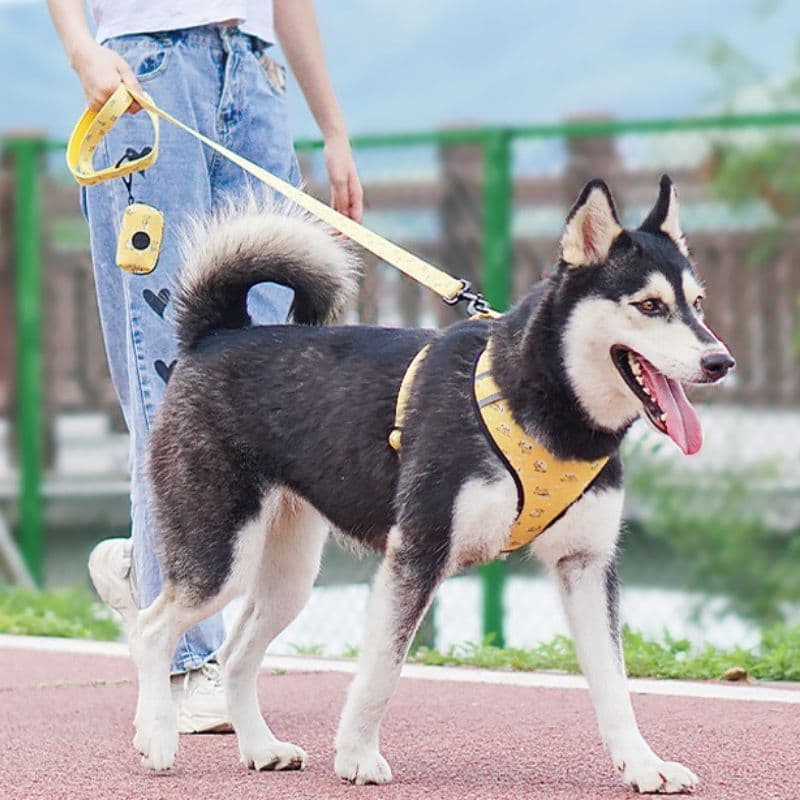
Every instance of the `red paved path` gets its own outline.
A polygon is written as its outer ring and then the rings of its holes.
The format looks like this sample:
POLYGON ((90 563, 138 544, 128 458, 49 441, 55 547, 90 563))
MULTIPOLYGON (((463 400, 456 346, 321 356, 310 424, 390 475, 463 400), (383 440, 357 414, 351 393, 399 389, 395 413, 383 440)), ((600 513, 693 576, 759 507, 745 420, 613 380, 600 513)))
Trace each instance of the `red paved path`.
MULTIPOLYGON (((234 736, 183 736, 175 769, 159 776, 143 770, 131 745, 135 690, 133 666, 126 659, 0 649, 0 800, 131 800, 135 798, 172 800, 345 798, 349 800, 539 798, 550 800, 590 800, 636 796, 619 785, 598 740, 586 691, 527 688, 403 680, 383 728, 384 753, 394 769, 395 783, 382 787, 354 787, 340 783, 332 771, 334 728, 349 679, 348 675, 296 673, 261 676, 260 695, 276 733, 303 746, 310 753, 310 764, 300 773, 253 773, 240 766, 234 736)), ((699 774, 703 782, 694 796, 711 800, 784 800, 800 797, 800 706, 774 703, 640 696, 634 700, 640 723, 652 746, 665 756, 683 761, 699 774)))

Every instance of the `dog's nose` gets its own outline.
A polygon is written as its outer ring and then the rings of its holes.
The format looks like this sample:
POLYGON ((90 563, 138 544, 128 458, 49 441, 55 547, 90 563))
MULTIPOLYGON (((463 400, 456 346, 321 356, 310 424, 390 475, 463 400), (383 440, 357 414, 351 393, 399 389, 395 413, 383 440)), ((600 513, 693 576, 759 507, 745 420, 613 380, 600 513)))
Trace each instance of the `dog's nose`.
POLYGON ((706 378, 710 381, 716 381, 724 377, 735 365, 735 360, 727 353, 714 353, 701 357, 701 367, 706 378))

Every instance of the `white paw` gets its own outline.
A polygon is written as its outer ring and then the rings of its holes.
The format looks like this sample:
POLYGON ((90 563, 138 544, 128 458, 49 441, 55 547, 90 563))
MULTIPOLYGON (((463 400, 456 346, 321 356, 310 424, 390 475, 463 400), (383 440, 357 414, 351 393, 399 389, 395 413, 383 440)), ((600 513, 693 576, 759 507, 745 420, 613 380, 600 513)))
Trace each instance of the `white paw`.
POLYGON ((655 793, 663 793, 668 794, 692 792, 698 783, 698 778, 693 772, 679 763, 663 761, 656 758, 652 758, 642 761, 620 762, 616 764, 617 769, 621 772, 623 780, 641 794, 655 793))
POLYGON ((136 724, 136 732, 132 742, 135 749, 139 754, 144 756, 149 753, 150 747, 150 729, 142 723, 138 722, 136 724))
POLYGON ((248 768, 258 770, 299 770, 303 768, 307 759, 305 751, 293 744, 287 742, 273 741, 264 746, 251 748, 240 746, 241 760, 248 768))
POLYGON ((135 734, 132 742, 135 749, 141 756, 148 756, 150 751, 152 734, 154 727, 154 721, 151 715, 142 713, 140 716, 138 713, 134 721, 135 730, 135 734))
POLYGON ((173 766, 178 746, 178 737, 177 726, 153 726, 152 733, 148 736, 145 728, 138 730, 133 742, 135 747, 142 755, 141 762, 143 766, 156 771, 168 770, 173 766))
POLYGON ((341 778, 357 785, 374 784, 384 784, 392 781, 392 773, 389 765, 377 749, 365 749, 360 751, 342 750, 337 752, 335 762, 335 772, 341 778))

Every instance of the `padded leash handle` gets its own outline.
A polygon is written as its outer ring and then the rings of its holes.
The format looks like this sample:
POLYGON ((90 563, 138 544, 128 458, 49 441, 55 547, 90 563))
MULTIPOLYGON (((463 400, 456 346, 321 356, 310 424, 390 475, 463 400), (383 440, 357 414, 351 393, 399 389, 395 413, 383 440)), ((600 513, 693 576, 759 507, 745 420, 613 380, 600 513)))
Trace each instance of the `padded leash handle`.
POLYGON ((110 97, 99 111, 86 109, 73 129, 67 146, 66 159, 69 170, 79 184, 89 186, 146 169, 156 161, 158 154, 159 132, 159 123, 157 115, 151 108, 147 108, 146 112, 150 118, 153 128, 154 141, 149 151, 140 157, 99 170, 95 170, 93 164, 94 153, 100 143, 134 101, 141 102, 146 96, 149 106, 153 103, 147 95, 134 97, 123 83, 110 97))

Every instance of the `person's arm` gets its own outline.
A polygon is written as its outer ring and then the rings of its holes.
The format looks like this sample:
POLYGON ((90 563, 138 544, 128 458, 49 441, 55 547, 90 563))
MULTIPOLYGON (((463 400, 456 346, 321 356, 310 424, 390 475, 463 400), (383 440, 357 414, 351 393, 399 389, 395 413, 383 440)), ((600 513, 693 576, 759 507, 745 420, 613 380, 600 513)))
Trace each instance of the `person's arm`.
POLYGON ((325 66, 321 41, 312 0, 273 0, 276 31, 281 47, 298 82, 311 112, 319 127, 325 143, 324 153, 331 184, 331 204, 337 210, 360 222, 363 215, 363 193, 350 146, 346 126, 325 66))
MULTIPOLYGON (((92 36, 85 16, 83 0, 48 0, 49 11, 64 48, 70 64, 78 76, 88 103, 93 110, 99 110, 111 94, 123 83, 137 91, 141 89, 129 65, 116 53, 96 43, 92 36)), ((132 111, 139 110, 137 106, 130 109, 132 111)))

